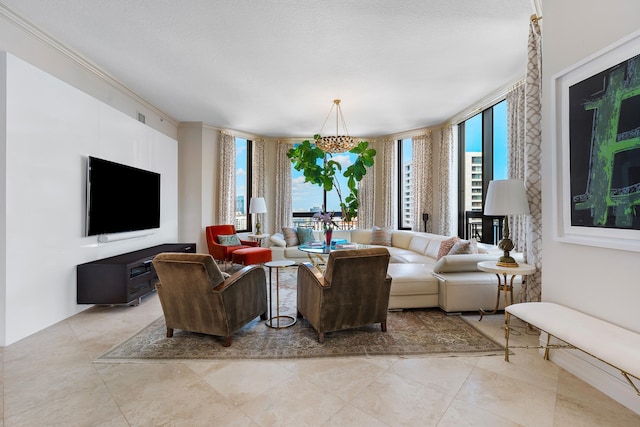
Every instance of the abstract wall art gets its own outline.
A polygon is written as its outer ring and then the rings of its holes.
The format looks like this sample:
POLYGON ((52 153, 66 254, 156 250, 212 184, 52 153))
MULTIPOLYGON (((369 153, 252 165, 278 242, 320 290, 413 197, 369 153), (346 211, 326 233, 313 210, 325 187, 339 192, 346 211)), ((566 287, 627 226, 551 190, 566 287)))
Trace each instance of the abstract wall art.
POLYGON ((555 220, 556 238, 567 242, 640 251, 640 31, 603 50, 553 77, 554 137, 554 200, 558 214, 555 220))

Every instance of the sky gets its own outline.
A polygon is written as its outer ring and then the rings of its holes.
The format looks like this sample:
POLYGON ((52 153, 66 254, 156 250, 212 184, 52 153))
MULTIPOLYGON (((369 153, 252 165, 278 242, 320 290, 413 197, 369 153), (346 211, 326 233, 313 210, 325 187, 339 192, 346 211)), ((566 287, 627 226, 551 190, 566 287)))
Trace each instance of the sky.
MULTIPOLYGON (((494 166, 493 175, 493 179, 507 179, 507 131, 506 100, 494 106, 494 121, 493 125, 494 129, 494 156, 493 160, 494 166)), ((465 121, 465 152, 482 152, 482 114, 480 113, 465 121)))

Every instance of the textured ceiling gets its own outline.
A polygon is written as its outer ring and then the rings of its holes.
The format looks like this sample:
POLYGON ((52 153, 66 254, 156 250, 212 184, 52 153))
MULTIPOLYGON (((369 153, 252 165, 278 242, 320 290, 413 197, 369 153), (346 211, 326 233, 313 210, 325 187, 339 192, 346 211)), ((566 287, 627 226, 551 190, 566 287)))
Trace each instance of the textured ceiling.
MULTIPOLYGON (((209 125, 271 137, 308 137, 319 132, 335 98, 342 99, 342 108, 350 135, 379 136, 443 123, 481 98, 524 75, 529 18, 533 11, 531 0, 314 0, 214 0, 0 0, 12 11, 91 62, 177 121, 202 121, 209 125)), ((323 128, 323 134, 335 134, 335 119, 323 128)))

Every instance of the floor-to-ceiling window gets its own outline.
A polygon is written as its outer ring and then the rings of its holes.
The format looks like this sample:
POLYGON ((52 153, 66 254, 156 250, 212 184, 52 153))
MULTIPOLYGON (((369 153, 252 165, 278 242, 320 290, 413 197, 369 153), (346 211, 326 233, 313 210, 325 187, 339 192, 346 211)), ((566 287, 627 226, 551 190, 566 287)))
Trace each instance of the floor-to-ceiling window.
POLYGON ((489 181, 496 179, 507 179, 507 118, 506 99, 488 108, 459 124, 459 157, 459 221, 459 235, 469 238, 473 237, 485 242, 493 243, 498 235, 501 225, 499 219, 489 218, 483 216, 484 197, 489 181))
POLYGON ((398 229, 411 229, 413 224, 413 199, 412 176, 413 144, 411 138, 406 138, 397 141, 398 155, 397 157, 398 161, 398 201, 397 205, 398 229))
MULTIPOLYGON (((294 226, 313 226, 312 216, 319 211, 334 213, 334 217, 337 224, 342 226, 341 216, 343 211, 341 210, 339 193, 344 201, 349 192, 347 184, 347 179, 342 176, 342 172, 355 161, 357 155, 347 152, 343 153, 331 154, 327 153, 325 157, 327 160, 331 159, 341 165, 342 171, 337 171, 336 175, 337 177, 336 184, 331 191, 324 191, 322 187, 306 182, 304 176, 303 171, 297 171, 292 167, 292 209, 294 226)), ((325 160, 319 159, 317 164, 322 164, 325 160)))
POLYGON ((252 156, 252 145, 251 141, 243 138, 236 137, 235 141, 236 157, 236 165, 235 169, 236 173, 235 198, 235 226, 237 231, 249 231, 252 223, 248 211, 251 194, 251 180, 252 166, 251 162, 252 156))

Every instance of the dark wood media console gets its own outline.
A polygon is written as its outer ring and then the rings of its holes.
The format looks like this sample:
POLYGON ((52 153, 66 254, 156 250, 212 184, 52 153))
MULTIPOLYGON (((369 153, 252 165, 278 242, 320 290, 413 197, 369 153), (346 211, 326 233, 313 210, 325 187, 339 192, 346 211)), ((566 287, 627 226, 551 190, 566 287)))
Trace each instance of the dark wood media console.
POLYGON ((164 252, 196 253, 196 243, 176 243, 174 244, 164 244, 86 263, 77 266, 77 304, 137 304, 141 297, 154 290, 157 276, 151 260, 158 254, 164 252))

